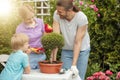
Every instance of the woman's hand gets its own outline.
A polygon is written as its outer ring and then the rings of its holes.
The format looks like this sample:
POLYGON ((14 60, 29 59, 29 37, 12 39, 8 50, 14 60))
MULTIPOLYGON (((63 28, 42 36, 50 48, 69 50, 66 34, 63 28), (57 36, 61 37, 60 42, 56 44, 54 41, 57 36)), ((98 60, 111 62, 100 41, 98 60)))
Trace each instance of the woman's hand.
POLYGON ((57 56, 58 48, 56 48, 52 50, 52 55, 53 53, 52 58, 53 56, 53 61, 56 61, 57 56))
POLYGON ((33 52, 37 54, 43 54, 45 52, 44 48, 40 47, 42 48, 30 48, 31 52, 33 52))
POLYGON ((79 72, 76 66, 71 66, 71 70, 73 73, 73 77, 77 77, 79 74, 79 72))

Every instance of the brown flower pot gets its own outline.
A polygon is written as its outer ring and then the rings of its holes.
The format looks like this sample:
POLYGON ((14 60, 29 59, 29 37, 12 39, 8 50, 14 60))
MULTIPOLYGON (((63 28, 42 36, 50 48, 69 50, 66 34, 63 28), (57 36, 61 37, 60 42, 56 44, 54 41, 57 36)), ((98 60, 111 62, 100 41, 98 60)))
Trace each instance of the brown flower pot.
POLYGON ((39 61, 40 70, 42 73, 46 73, 50 74, 59 73, 63 63, 62 62, 54 61, 52 62, 54 63, 50 63, 49 61, 41 61, 40 63, 39 61))

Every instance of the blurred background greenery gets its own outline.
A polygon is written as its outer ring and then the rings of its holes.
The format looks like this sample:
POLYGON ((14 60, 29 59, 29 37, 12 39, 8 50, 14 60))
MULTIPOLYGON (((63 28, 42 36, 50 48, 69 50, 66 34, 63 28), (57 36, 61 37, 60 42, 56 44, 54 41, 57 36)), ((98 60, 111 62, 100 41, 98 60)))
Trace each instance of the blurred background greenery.
MULTIPOLYGON (((91 41, 91 49, 87 72, 86 77, 91 75, 92 74, 97 71, 104 71, 108 69, 112 70, 115 73, 119 71, 120 71, 120 4, 119 0, 96 0, 93 2, 89 2, 92 0, 86 0, 85 4, 89 4, 88 3, 96 5, 98 9, 97 13, 101 14, 100 15, 99 18, 97 14, 91 15, 90 14, 89 10, 84 10, 84 6, 83 8, 81 8, 80 4, 79 6, 81 9, 81 11, 86 12, 84 13, 88 16, 89 24, 89 30, 91 41), (92 23, 91 21, 92 19, 92 23)), ((13 4, 12 12, 8 14, 10 15, 0 15, 0 54, 10 54, 11 50, 10 43, 11 35, 15 33, 16 26, 21 22, 21 20, 18 15, 17 8, 18 8, 20 4, 19 0, 13 0, 12 3, 13 4)), ((55 10, 55 4, 56 0, 50 0, 50 16, 45 16, 44 18, 44 22, 50 24, 52 27, 52 23, 53 13, 55 10)), ((0 66, 0 71, 4 68, 0 66)), ((58 58, 60 61, 60 55, 59 53, 58 58)), ((77 1, 79 0, 75 0, 77 1)), ((60 51, 59 52, 60 54, 60 51)))

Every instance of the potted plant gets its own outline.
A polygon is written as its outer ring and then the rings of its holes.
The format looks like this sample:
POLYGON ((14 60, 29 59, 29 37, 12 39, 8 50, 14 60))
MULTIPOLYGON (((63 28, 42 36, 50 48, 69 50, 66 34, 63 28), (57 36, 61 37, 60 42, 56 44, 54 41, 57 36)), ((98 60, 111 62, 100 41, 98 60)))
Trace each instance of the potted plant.
POLYGON ((41 40, 43 47, 44 49, 46 49, 44 50, 49 52, 46 52, 50 54, 49 59, 49 61, 43 61, 39 62, 40 70, 41 72, 46 73, 58 73, 60 71, 62 64, 62 62, 56 60, 56 56, 54 52, 52 51, 56 48, 58 48, 59 49, 63 47, 64 45, 64 39, 62 35, 61 34, 55 33, 51 32, 53 33, 49 33, 43 36, 41 40))

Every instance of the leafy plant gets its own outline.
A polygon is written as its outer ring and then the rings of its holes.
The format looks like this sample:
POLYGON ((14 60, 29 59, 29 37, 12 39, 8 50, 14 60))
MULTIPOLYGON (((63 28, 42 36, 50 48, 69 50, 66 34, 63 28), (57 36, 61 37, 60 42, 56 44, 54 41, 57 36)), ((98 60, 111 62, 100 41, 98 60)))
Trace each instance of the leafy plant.
POLYGON ((90 63, 92 61, 89 61, 88 69, 87 70, 86 76, 90 76, 91 75, 95 72, 97 72, 103 69, 100 68, 100 64, 96 63, 92 64, 94 63, 90 63), (90 66, 89 67, 89 65, 90 65, 90 66))
MULTIPOLYGON (((45 50, 46 52, 47 50, 50 55, 51 53, 51 51, 56 48, 57 48, 61 49, 64 45, 64 39, 62 35, 57 33, 49 33, 45 35, 44 35, 41 40, 43 47, 45 50)), ((51 60, 50 58, 50 62, 53 62, 51 60)), ((56 57, 56 56, 55 55, 55 57, 56 57)))
POLYGON ((120 15, 119 9, 120 11, 120 2, 117 0, 105 0, 103 1, 99 0, 95 0, 94 4, 95 2, 96 4, 99 9, 99 11, 98 11, 100 15, 100 17, 98 17, 95 23, 91 25, 89 29, 91 40, 91 53, 90 58, 92 63, 93 62, 97 61, 100 65, 101 68, 105 70, 110 69, 114 70, 116 72, 120 70, 119 68, 120 66, 120 61, 119 57, 120 58, 119 54, 120 50, 120 46, 118 46, 120 43, 120 35, 119 37, 120 33, 119 31, 120 29, 120 24, 119 26, 120 22, 120 17, 119 13, 120 15), (95 55, 96 57, 96 58, 94 57, 95 55))

